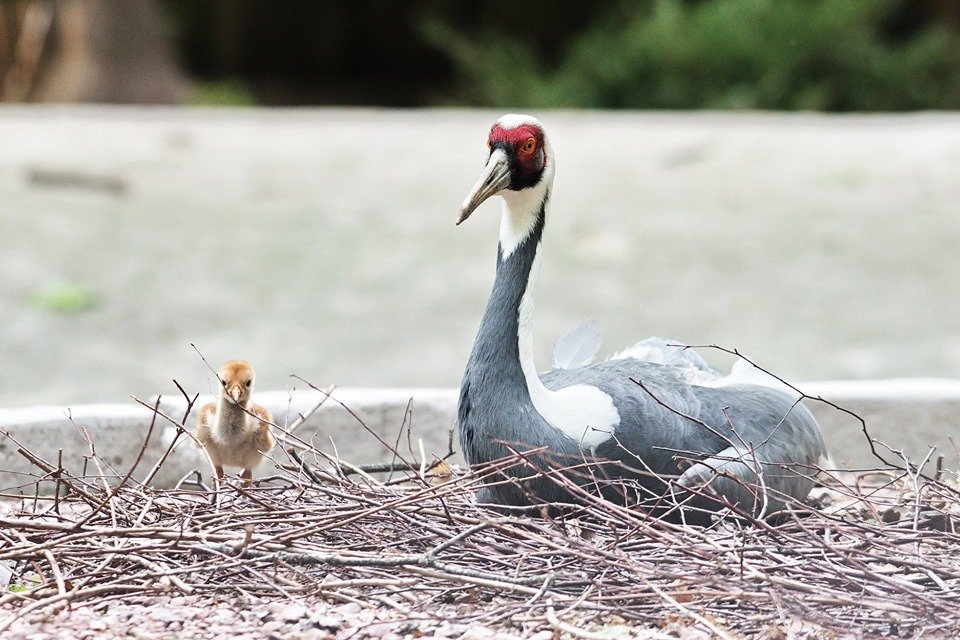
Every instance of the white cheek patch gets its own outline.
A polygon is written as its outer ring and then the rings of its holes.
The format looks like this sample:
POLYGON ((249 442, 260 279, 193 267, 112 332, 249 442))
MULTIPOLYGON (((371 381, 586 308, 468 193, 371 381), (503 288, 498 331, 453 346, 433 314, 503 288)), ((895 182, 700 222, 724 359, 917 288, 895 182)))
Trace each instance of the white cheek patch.
MULTIPOLYGON (((556 163, 548 162, 538 184, 519 191, 503 190, 499 194, 503 199, 500 233, 500 243, 504 262, 523 242, 533 230, 542 209, 545 216, 548 212, 549 197, 553 182, 556 163)), ((545 152, 548 158, 552 157, 552 151, 546 138, 544 138, 545 152)))
POLYGON ((547 195, 547 190, 532 187, 521 191, 505 191, 500 194, 503 199, 503 203, 500 230, 500 245, 502 253, 501 261, 506 261, 531 234, 537 222, 540 210, 547 195), (536 211, 532 214, 527 212, 536 211))

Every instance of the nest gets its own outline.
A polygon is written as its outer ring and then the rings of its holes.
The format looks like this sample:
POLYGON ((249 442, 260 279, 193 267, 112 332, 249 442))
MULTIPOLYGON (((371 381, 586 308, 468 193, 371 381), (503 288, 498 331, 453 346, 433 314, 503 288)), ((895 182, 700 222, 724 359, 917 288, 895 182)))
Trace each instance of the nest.
MULTIPOLYGON (((640 511, 590 497, 567 509, 530 515, 495 512, 476 505, 471 498, 483 473, 455 471, 441 461, 402 459, 386 467, 357 467, 289 436, 281 474, 245 486, 232 482, 206 487, 198 474, 172 489, 156 489, 125 474, 104 473, 105 463, 95 460, 98 473, 82 476, 44 460, 19 443, 19 450, 40 469, 17 506, 0 519, 0 560, 13 574, 0 603, 0 636, 18 622, 64 609, 184 595, 215 602, 239 597, 249 604, 277 599, 305 604, 351 603, 397 625, 393 630, 416 638, 452 624, 474 624, 522 635, 548 630, 555 637, 837 637, 890 636, 957 637, 960 626, 960 492, 939 470, 929 477, 913 465, 827 475, 806 504, 792 504, 776 523, 730 511, 706 528, 667 524, 640 511), (42 485, 56 488, 54 497, 40 498, 42 485)), ((523 454, 499 465, 524 464, 523 454)))

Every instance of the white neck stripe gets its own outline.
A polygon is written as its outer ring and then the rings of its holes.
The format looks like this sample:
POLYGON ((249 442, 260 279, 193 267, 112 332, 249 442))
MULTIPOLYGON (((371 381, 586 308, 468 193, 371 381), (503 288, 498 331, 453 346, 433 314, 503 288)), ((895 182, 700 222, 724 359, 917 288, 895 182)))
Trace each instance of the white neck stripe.
POLYGON ((575 385, 552 391, 545 387, 536 370, 533 353, 533 336, 532 321, 535 304, 534 291, 539 275, 541 260, 541 245, 538 241, 535 256, 518 312, 518 347, 520 363, 530 399, 538 413, 550 424, 591 452, 610 437, 621 419, 611 397, 596 387, 585 385, 575 385))

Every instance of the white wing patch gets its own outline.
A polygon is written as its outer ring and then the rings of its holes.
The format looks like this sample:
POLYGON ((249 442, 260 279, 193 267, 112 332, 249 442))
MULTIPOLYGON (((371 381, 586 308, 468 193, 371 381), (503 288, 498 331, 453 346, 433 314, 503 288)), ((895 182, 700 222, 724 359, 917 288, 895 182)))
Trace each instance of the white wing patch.
POLYGON ((531 399, 536 409, 546 421, 584 448, 592 451, 611 437, 620 420, 620 416, 610 396, 596 387, 589 385, 574 385, 551 392, 540 386, 543 391, 531 389, 531 399))

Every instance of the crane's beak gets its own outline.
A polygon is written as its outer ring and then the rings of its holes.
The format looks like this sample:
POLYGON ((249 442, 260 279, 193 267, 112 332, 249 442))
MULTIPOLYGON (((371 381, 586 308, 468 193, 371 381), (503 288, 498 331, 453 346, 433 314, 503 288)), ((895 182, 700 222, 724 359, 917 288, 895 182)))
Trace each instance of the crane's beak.
POLYGON ((467 219, 477 207, 490 197, 498 193, 508 187, 511 181, 510 161, 505 151, 498 148, 491 153, 489 160, 481 175, 462 205, 457 222, 457 226, 467 219))
POLYGON ((237 384, 232 386, 228 389, 228 393, 233 400, 238 403, 242 394, 242 390, 241 385, 237 384))

